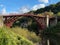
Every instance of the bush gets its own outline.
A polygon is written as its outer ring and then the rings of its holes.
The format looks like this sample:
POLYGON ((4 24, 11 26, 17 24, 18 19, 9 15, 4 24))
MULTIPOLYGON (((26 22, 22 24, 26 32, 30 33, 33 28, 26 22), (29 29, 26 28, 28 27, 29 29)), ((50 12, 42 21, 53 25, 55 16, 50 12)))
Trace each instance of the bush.
POLYGON ((16 28, 12 28, 12 31, 28 39, 34 42, 35 44, 35 42, 39 42, 40 41, 40 37, 38 36, 33 32, 28 31, 26 28, 22 28, 24 29, 17 27, 16 28))
MULTIPOLYGON (((50 42, 54 43, 53 44, 54 45, 60 45, 60 24, 59 22, 56 26, 47 28, 47 29, 43 31, 42 36, 46 39, 50 39, 50 42)), ((52 44, 51 44, 51 45, 52 45, 52 44)))
POLYGON ((5 28, 0 28, 0 45, 33 45, 33 43, 25 38, 19 35, 14 33, 14 32, 11 31, 11 29, 4 27, 5 28))

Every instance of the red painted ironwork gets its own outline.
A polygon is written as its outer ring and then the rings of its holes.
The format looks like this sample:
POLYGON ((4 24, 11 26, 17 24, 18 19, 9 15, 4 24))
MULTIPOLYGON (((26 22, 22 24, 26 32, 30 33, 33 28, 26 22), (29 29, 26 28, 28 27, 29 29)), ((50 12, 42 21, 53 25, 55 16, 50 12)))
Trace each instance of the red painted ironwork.
POLYGON ((6 15, 4 16, 5 20, 4 22, 6 26, 11 27, 15 21, 19 19, 19 17, 23 16, 27 17, 31 16, 30 17, 34 18, 38 25, 41 29, 45 29, 46 25, 45 22, 46 16, 40 16, 32 14, 9 14, 11 15, 6 15))

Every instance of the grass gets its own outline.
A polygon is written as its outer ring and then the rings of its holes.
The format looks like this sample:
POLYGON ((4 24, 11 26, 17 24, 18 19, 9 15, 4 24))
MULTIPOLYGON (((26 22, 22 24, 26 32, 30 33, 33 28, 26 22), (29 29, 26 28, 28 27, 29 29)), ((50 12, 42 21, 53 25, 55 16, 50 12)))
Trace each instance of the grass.
POLYGON ((40 41, 40 37, 35 34, 35 32, 29 31, 29 30, 25 28, 15 27, 14 29, 13 27, 11 31, 18 34, 22 36, 35 43, 40 41))
POLYGON ((22 36, 17 34, 17 33, 12 32, 10 28, 9 28, 4 27, 0 28, 0 45, 33 45, 32 41, 27 40, 27 39, 22 36))

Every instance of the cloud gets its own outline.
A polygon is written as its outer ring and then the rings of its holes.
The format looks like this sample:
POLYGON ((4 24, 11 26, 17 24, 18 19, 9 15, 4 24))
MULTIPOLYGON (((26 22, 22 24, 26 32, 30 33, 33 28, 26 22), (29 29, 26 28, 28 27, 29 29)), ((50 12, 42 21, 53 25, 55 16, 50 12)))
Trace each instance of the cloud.
POLYGON ((7 14, 6 9, 7 8, 4 8, 1 10, 1 14, 7 14))
POLYGON ((0 4, 1 7, 5 6, 1 4, 0 4))
POLYGON ((21 7, 18 11, 13 11, 9 12, 8 13, 5 7, 3 7, 0 13, 0 14, 4 15, 13 14, 21 14, 29 12, 31 10, 26 6, 21 7))
POLYGON ((38 5, 34 5, 32 8, 32 10, 36 10, 42 8, 46 7, 45 6, 45 4, 36 4, 38 5))
POLYGON ((20 8, 19 7, 17 11, 12 11, 8 13, 10 14, 21 14, 29 12, 30 10, 28 6, 24 6, 20 8))
POLYGON ((16 11, 13 11, 7 12, 6 7, 5 9, 4 5, 0 5, 2 8, 0 15, 1 14, 21 14, 26 13, 32 10, 36 10, 42 8, 46 7, 45 6, 45 4, 36 4, 38 5, 34 5, 34 6, 30 8, 29 6, 24 6, 20 8, 16 11))
POLYGON ((4 5, 2 4, 0 4, 0 7, 4 7, 4 5))
POLYGON ((50 1, 48 0, 38 0, 39 2, 48 3, 50 1))
POLYGON ((21 14, 26 13, 32 10, 36 10, 42 8, 46 7, 45 6, 45 4, 38 4, 36 5, 35 5, 31 8, 27 7, 29 6, 24 6, 18 9, 18 11, 13 11, 9 13, 11 14, 21 14))
POLYGON ((25 13, 26 13, 30 11, 30 9, 26 6, 23 7, 19 9, 19 13, 22 13, 20 14, 25 13))
POLYGON ((20 13, 16 11, 12 11, 7 14, 18 14, 20 13))

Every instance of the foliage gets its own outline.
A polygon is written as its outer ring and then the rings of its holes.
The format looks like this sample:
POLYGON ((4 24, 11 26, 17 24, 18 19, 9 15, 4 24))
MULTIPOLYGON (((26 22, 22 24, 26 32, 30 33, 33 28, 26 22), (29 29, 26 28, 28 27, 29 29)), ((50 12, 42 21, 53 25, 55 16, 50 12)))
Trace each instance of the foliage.
POLYGON ((10 28, 2 27, 4 28, 0 28, 0 45, 33 45, 33 43, 20 35, 16 34, 13 32, 12 32, 10 28))
POLYGON ((47 6, 44 8, 39 9, 34 12, 36 14, 42 13, 46 11, 49 12, 51 10, 54 14, 58 14, 56 13, 60 12, 60 2, 56 3, 58 4, 52 4, 48 6, 47 6))
POLYGON ((24 36, 26 38, 34 42, 39 42, 40 41, 40 38, 34 32, 38 33, 38 26, 37 26, 37 23, 35 22, 35 20, 30 17, 23 17, 17 20, 16 22, 14 22, 12 30, 13 32, 18 33, 20 35, 24 36), (27 27, 24 27, 24 25, 21 26, 22 23, 27 24, 27 27), (18 23, 16 23, 17 21, 20 21, 18 23), (18 26, 18 27, 14 27, 14 26, 18 26), (22 29, 22 28, 24 28, 22 29), (22 26, 23 26, 23 27, 22 26), (22 27, 22 28, 21 27, 22 27), (31 32, 30 32, 31 31, 31 32), (27 35, 28 34, 28 35, 27 35))
POLYGON ((32 31, 38 33, 38 26, 35 20, 31 17, 21 17, 21 18, 14 22, 13 27, 20 26, 18 27, 26 28, 30 31, 32 31), (16 23, 17 22, 19 23, 16 23), (22 24, 23 24, 23 25, 22 26, 22 24), (25 25, 26 25, 26 26, 25 27, 25 25))
POLYGON ((42 36, 46 39, 50 39, 50 41, 53 41, 56 45, 60 45, 60 24, 59 22, 56 26, 48 28, 47 29, 43 31, 42 36))
POLYGON ((60 12, 58 12, 57 15, 60 16, 60 12))
POLYGON ((38 36, 33 32, 28 31, 25 27, 25 29, 23 28, 24 29, 17 27, 13 28, 12 27, 12 31, 28 39, 34 42, 35 44, 35 42, 39 42, 40 41, 40 37, 38 36))
POLYGON ((28 30, 35 32, 37 35, 38 33, 38 26, 36 22, 32 22, 29 26, 28 24, 28 28, 27 26, 28 30))

